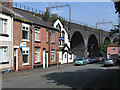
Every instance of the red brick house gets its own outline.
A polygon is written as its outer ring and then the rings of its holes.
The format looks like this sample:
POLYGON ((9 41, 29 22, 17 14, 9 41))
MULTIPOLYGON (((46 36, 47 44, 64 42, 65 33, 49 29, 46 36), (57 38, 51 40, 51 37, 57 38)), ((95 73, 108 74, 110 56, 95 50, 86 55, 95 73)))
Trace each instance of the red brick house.
POLYGON ((44 68, 49 66, 58 64, 59 60, 59 52, 58 54, 59 48, 59 30, 56 29, 42 20, 38 17, 25 12, 25 11, 18 9, 13 8, 14 13, 15 13, 13 25, 13 36, 14 54, 14 69, 17 70, 31 69, 33 68, 42 67, 44 68))
POLYGON ((120 56, 120 47, 118 43, 114 43, 110 45, 107 47, 107 58, 110 58, 110 56, 115 55, 116 55, 120 56))

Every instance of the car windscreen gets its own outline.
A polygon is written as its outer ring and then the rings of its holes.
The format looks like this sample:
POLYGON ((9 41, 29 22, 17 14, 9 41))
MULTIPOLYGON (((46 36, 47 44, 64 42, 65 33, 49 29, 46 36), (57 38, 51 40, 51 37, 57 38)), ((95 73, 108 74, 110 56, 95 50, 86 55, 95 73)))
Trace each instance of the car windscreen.
POLYGON ((109 58, 105 59, 105 61, 110 60, 114 60, 112 58, 109 58))
POLYGON ((75 60, 77 61, 84 60, 81 58, 79 59, 75 60))

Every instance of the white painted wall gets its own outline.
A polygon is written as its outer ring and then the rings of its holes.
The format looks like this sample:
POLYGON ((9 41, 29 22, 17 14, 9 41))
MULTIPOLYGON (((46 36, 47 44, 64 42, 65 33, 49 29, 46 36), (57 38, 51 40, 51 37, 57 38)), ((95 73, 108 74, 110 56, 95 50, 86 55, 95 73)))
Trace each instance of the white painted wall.
MULTIPOLYGON (((73 57, 75 56, 72 54, 71 56, 69 53, 65 52, 62 57, 62 52, 61 51, 59 51, 59 62, 61 62, 61 64, 67 63, 67 60, 68 60, 68 63, 70 63, 74 61, 74 58, 73 57), (67 55, 65 59, 65 55, 67 55), (72 59, 70 57, 72 57, 72 59), (68 54, 68 55, 67 54, 68 54), (62 59, 63 58, 63 59, 62 59)), ((68 38, 68 33, 66 31, 63 26, 59 19, 56 20, 56 22, 54 23, 54 25, 53 25, 55 28, 57 28, 56 26, 58 25, 58 22, 61 28, 61 35, 63 30, 65 32, 65 37, 64 40, 66 41, 64 43, 68 45, 68 47, 70 48, 70 43, 68 38)), ((65 48, 65 50, 68 50, 68 48, 65 48)), ((64 47, 60 45, 59 47, 64 47)))
POLYGON ((13 35, 12 37, 13 33, 13 27, 12 29, 13 22, 13 18, 5 14, 1 13, 0 14, 0 18, 5 19, 7 19, 7 33, 5 33, 9 35, 9 37, 1 36, 0 37, 0 47, 4 47, 3 46, 7 47, 7 58, 9 62, 9 64, 0 64, 0 69, 4 69, 8 68, 9 69, 13 67, 12 63, 13 65, 13 55, 12 57, 13 53, 13 41, 12 43, 13 35))

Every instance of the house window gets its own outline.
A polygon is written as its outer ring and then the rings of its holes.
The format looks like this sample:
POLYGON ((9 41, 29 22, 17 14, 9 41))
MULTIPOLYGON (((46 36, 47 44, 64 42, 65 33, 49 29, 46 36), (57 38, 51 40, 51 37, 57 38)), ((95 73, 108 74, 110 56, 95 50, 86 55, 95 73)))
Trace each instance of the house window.
POLYGON ((55 50, 53 50, 55 49, 51 50, 51 61, 55 61, 55 50))
POLYGON ((22 39, 25 40, 29 40, 29 25, 25 24, 22 24, 22 39))
POLYGON ((113 48, 112 47, 112 51, 115 51, 117 49, 113 48))
POLYGON ((46 31, 46 42, 48 42, 48 31, 46 31))
POLYGON ((22 48, 22 53, 23 61, 23 65, 28 64, 29 64, 29 48, 22 48))
MULTIPOLYGON (((62 31, 62 38, 66 39, 65 38, 65 33, 66 32, 62 31)), ((62 40, 62 46, 64 46, 64 40, 62 40)))
POLYGON ((41 62, 40 55, 40 48, 35 48, 35 63, 37 63, 41 62))
POLYGON ((0 47, 0 63, 5 62, 9 62, 7 59, 7 47, 0 47))
POLYGON ((0 33, 5 34, 7 33, 7 20, 5 19, 1 19, 0 17, 0 33))
POLYGON ((40 28, 35 28, 35 41, 40 41, 40 28))
MULTIPOLYGON (((59 40, 59 45, 61 45, 61 40, 59 40)), ((61 33, 59 33, 59 37, 61 37, 61 33)))
POLYGON ((55 43, 55 31, 53 29, 51 32, 51 43, 55 43))

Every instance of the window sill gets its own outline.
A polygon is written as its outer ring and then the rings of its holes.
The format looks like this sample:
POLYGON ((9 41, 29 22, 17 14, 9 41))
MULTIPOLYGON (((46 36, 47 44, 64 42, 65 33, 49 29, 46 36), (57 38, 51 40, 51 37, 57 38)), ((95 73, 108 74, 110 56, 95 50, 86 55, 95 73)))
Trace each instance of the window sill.
POLYGON ((9 64, 9 60, 8 62, 0 62, 0 64, 9 64))
POLYGON ((28 63, 25 63, 23 64, 22 65, 26 66, 31 64, 28 63))
POLYGON ((22 39, 22 41, 29 42, 30 42, 30 40, 22 39))
POLYGON ((35 64, 40 64, 42 62, 35 62, 35 64))
POLYGON ((10 37, 9 36, 8 34, 1 34, 0 32, 0 36, 10 37))
POLYGON ((35 40, 36 43, 41 43, 41 41, 39 41, 35 40))
POLYGON ((51 62, 54 62, 56 60, 51 60, 51 62))
POLYGON ((56 43, 51 43, 54 44, 56 43))

